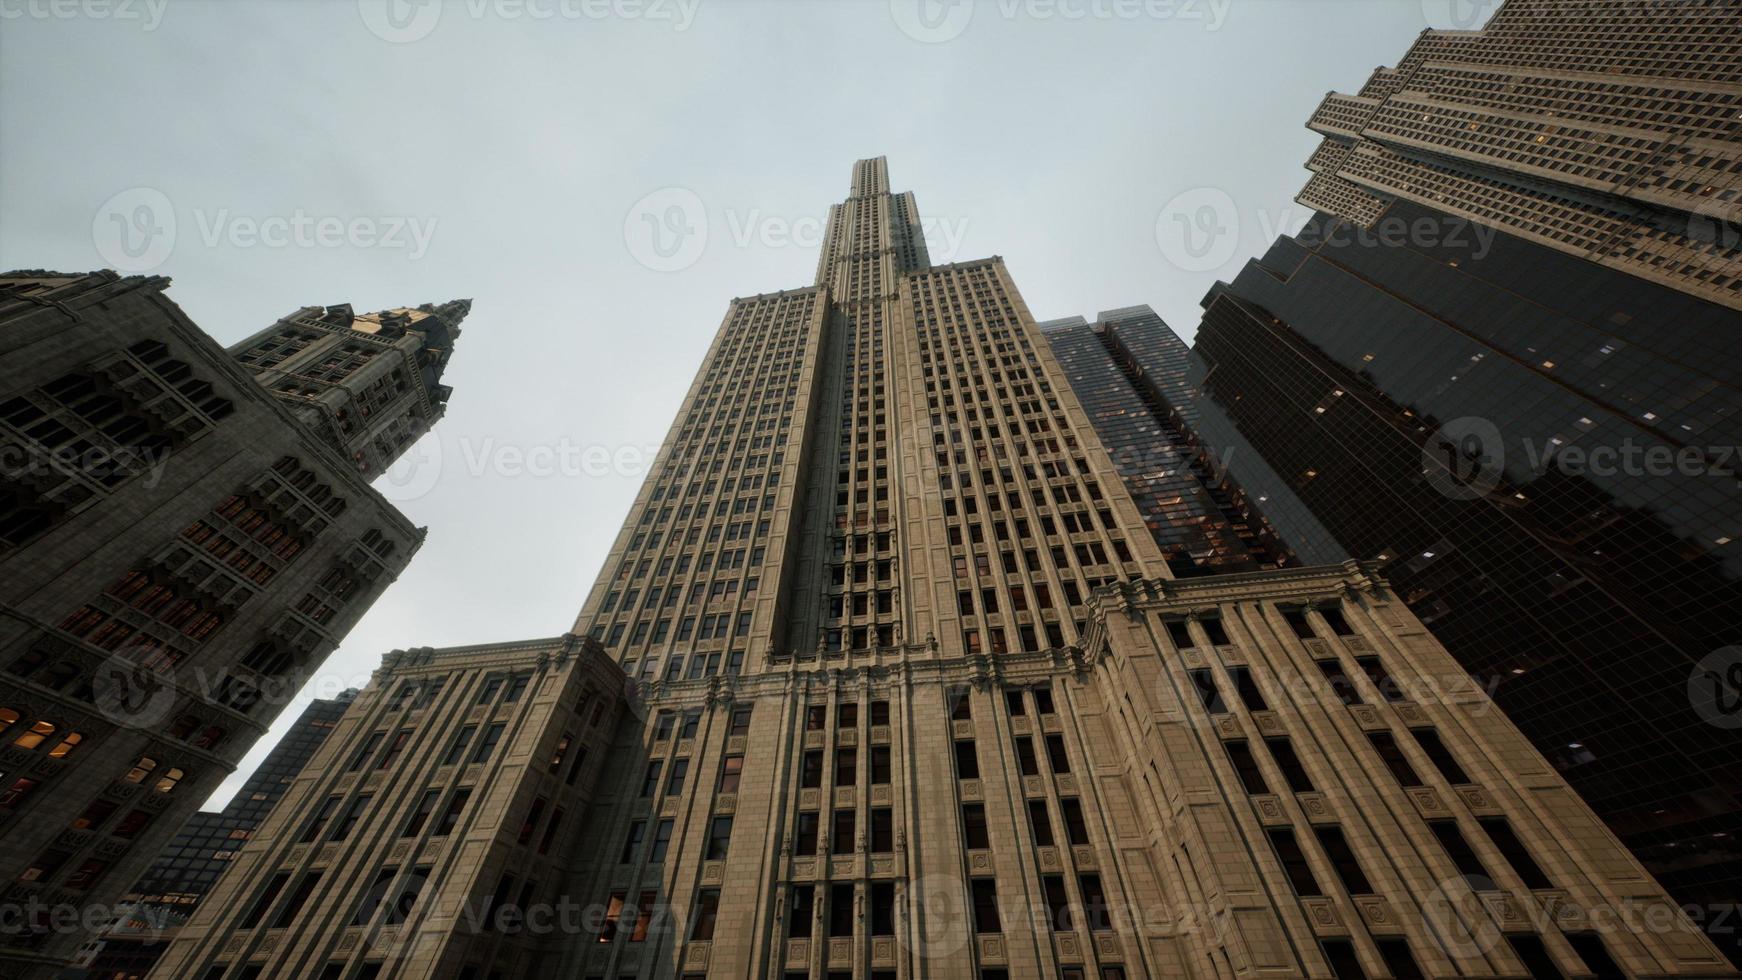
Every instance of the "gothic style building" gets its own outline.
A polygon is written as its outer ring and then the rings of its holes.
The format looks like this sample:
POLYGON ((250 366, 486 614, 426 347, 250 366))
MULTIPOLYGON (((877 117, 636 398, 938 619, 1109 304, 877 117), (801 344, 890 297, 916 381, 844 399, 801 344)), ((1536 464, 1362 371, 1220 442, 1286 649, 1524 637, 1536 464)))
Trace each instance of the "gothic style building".
MULTIPOLYGON (((354 319, 352 338, 298 370, 312 376, 297 393, 281 389, 262 363, 224 351, 164 295, 164 278, 18 271, 0 277, 0 777, 0 896, 7 910, 0 936, 0 972, 11 977, 49 970, 70 956, 300 688, 303 673, 321 662, 416 552, 424 535, 365 482, 397 449, 368 428, 370 445, 354 450, 319 428, 293 394, 357 416, 373 409, 432 417, 442 391, 432 387, 465 304, 354 319)), ((328 310, 328 333, 341 330, 341 317, 328 310)))
POLYGON ((571 634, 548 640, 394 652, 166 954, 154 976, 210 978, 828 978, 1069 978, 1734 976, 1721 956, 1368 566, 1352 563, 1178 579, 1000 259, 930 265, 912 195, 892 193, 883 159, 856 163, 847 201, 834 207, 813 285, 734 300, 571 634))

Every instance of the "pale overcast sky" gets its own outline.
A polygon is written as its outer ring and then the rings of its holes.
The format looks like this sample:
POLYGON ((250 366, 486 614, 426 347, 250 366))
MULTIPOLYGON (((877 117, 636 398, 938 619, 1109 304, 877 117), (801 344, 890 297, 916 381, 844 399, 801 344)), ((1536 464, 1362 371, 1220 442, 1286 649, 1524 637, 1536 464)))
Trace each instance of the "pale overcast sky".
MULTIPOLYGON (((1044 319, 1148 302, 1189 339, 1203 292, 1307 214, 1293 202, 1317 139, 1303 125, 1327 89, 1356 90, 1375 66, 1394 63, 1424 27, 1475 27, 1494 0, 887 0, 450 0, 0 0, 0 268, 148 271, 175 278, 169 295, 226 345, 302 305, 350 302, 361 311, 469 296, 475 303, 447 376, 455 391, 447 418, 414 452, 426 465, 380 484, 429 535, 426 546, 322 670, 320 694, 363 682, 384 650, 558 635, 570 626, 643 474, 731 297, 810 284, 826 206, 844 197, 854 159, 886 154, 895 188, 915 190, 935 262, 1002 254, 1036 317, 1044 319), (625 465, 597 466, 602 449, 625 465)), ((296 703, 213 799, 222 802, 302 708, 296 703)))

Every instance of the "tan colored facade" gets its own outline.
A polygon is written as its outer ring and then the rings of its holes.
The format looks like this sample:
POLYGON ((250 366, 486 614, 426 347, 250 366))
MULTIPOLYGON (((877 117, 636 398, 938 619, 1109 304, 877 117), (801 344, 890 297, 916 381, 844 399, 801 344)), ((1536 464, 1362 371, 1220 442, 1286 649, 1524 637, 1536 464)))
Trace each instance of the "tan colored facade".
MULTIPOLYGON (((207 902, 156 976, 291 977, 406 977, 755 978, 829 980, 1193 977, 1732 976, 1726 963, 1367 567, 1348 565, 1174 581, 1000 259, 927 266, 912 196, 891 194, 882 159, 856 164, 850 199, 834 209, 816 286, 735 300, 576 625, 634 677, 597 782, 548 797, 586 822, 530 902, 583 909, 583 924, 510 948, 439 928, 440 957, 367 947, 375 925, 348 927, 382 854, 329 857, 346 884, 326 904, 286 917, 276 892, 252 926, 242 921, 278 879, 288 884, 313 865, 283 839, 251 842, 225 902, 207 902)), ((479 856, 514 852, 523 821, 513 805, 477 826, 479 856)), ((496 866, 419 897, 416 908, 446 909, 490 886, 496 866)), ((279 807, 287 830, 344 779, 323 771, 279 807)), ((416 767, 381 828, 404 820, 404 803, 457 778, 416 767)), ((500 774, 503 798, 525 806, 545 776, 519 764, 500 774)), ((536 761, 567 722, 526 727, 516 744, 536 761)), ((466 649, 434 656, 462 687, 479 673, 466 649)), ((439 753, 444 730, 412 726, 407 753, 439 753)), ((394 723, 368 719, 350 731, 394 731, 394 723)), ((352 713, 378 718, 368 696, 352 713)))
POLYGON ((1742 13, 1731 2, 1508 0, 1481 31, 1426 31, 1396 68, 1379 68, 1357 95, 1329 93, 1308 125, 1326 138, 1307 165, 1315 174, 1298 198, 1302 203, 1370 228, 1393 198, 1409 199, 1733 308, 1742 308, 1742 33, 1742 13))

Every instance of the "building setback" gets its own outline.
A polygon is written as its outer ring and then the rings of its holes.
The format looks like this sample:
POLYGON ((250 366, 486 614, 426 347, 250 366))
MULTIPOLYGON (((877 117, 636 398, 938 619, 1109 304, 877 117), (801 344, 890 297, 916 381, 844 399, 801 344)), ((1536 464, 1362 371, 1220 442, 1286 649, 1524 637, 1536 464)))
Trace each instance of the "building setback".
MULTIPOLYGON (((324 659, 416 552, 424 535, 365 482, 364 469, 293 414, 293 405, 265 389, 250 368, 202 333, 164 293, 167 278, 20 271, 0 276, 0 590, 0 877, 11 914, 0 925, 0 974, 24 977, 53 970, 90 937, 55 923, 95 921, 146 868, 324 659)), ((379 352, 414 360, 429 331, 411 327, 390 343, 381 331, 366 333, 379 352)), ((324 383, 343 390, 373 375, 360 355, 353 374, 329 373, 324 383)), ((464 303, 444 307, 442 317, 463 315, 464 303)))
POLYGON ((1291 542, 1326 542, 1381 568, 1418 616, 1677 899, 1699 910, 1733 960, 1742 961, 1729 913, 1742 901, 1742 738, 1708 693, 1742 657, 1742 494, 1733 453, 1742 442, 1742 375, 1736 362, 1742 233, 1742 14, 1733 3, 1585 4, 1510 0, 1481 31, 1426 32, 1395 69, 1379 69, 1357 96, 1329 95, 1309 125, 1327 138, 1306 166, 1315 172, 1299 200, 1321 210, 1299 235, 1285 238, 1206 298, 1189 382, 1214 409, 1200 433, 1291 542))
POLYGON ((856 163, 848 199, 833 209, 814 285, 734 300, 570 636, 546 641, 391 654, 311 766, 176 939, 155 976, 248 978, 725 977, 1218 978, 1240 976, 1734 976, 1721 957, 1369 567, 1352 563, 1177 580, 1000 259, 930 266, 912 194, 893 194, 882 158, 856 163))

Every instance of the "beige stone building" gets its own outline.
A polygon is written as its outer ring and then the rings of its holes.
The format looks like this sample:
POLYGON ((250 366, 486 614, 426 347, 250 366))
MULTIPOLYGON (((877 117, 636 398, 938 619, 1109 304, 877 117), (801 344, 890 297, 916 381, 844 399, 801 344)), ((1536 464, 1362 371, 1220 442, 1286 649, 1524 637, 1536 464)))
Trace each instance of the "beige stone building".
POLYGON ((929 266, 912 195, 891 193, 883 159, 857 163, 848 200, 834 209, 814 286, 735 300, 569 638, 534 643, 395 654, 152 976, 201 978, 754 978, 828 980, 917 978, 1730 977, 1726 962, 1373 573, 1356 564, 1174 580, 1000 259, 929 266), (479 729, 503 724, 489 756, 471 762, 479 729), (459 911, 506 911, 507 921, 475 925, 459 911), (417 709, 418 682, 443 685, 429 708, 417 709), (436 814, 454 823, 434 847, 436 814))
MULTIPOLYGON (((220 347, 164 295, 167 278, 22 272, 0 278, 0 977, 50 972, 113 914, 112 904, 226 775, 417 550, 424 535, 365 481, 371 470, 346 456, 261 384, 252 366, 220 347)), ((366 343, 430 365, 430 373, 405 377, 409 388, 437 377, 447 348, 424 352, 432 323, 387 342, 374 330, 366 343)), ((328 389, 366 391, 369 376, 358 360, 355 371, 329 370, 328 389)), ((464 302, 441 308, 443 340, 457 334, 464 302)), ((339 315, 329 312, 329 330, 341 330, 339 315)))

